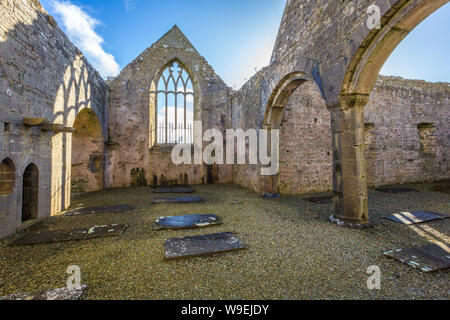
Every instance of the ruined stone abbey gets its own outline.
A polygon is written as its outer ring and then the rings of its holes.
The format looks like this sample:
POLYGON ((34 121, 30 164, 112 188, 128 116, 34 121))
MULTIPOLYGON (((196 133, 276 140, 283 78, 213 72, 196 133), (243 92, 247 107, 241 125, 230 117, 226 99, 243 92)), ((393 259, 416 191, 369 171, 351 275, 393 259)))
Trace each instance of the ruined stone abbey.
POLYGON ((449 84, 379 76, 379 71, 393 50, 414 27, 445 4, 448 0, 358 0, 349 10, 348 1, 288 0, 269 66, 256 73, 243 87, 236 91, 227 86, 176 25, 128 65, 113 79, 104 80, 36 0, 0 0, 0 237, 9 236, 22 229, 31 221, 56 215, 70 207, 72 194, 122 187, 235 183, 261 194, 294 195, 333 191, 335 212, 333 221, 356 227, 365 227, 369 222, 367 187, 401 183, 450 179, 450 131, 449 84), (260 165, 174 165, 171 160, 171 151, 175 141, 189 142, 194 132, 193 121, 201 121, 204 129, 280 129, 280 170, 277 176, 260 176, 260 165), (368 7, 374 3, 381 9, 381 27, 372 29, 367 26, 368 7), (170 99, 177 100, 181 110, 167 108, 170 99), (167 114, 172 111, 176 120, 171 125, 167 114), (165 100, 165 115, 158 112, 165 100))

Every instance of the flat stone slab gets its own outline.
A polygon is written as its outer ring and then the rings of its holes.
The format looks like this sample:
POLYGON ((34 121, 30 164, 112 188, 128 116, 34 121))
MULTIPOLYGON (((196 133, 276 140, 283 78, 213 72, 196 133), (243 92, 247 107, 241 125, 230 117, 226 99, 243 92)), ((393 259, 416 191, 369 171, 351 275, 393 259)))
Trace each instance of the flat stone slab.
POLYGON ((450 215, 449 215, 427 211, 416 211, 414 212, 404 212, 391 215, 384 218, 386 219, 395 222, 407 225, 410 225, 422 223, 450 218, 450 215))
POLYGON ((421 247, 417 247, 405 249, 401 249, 391 250, 383 253, 388 257, 409 265, 409 266, 427 273, 443 270, 450 268, 450 252, 446 250, 435 244, 431 244, 421 247))
POLYGON ((418 192, 418 190, 413 189, 405 187, 380 187, 375 189, 375 190, 381 192, 395 194, 399 193, 403 193, 418 192))
POLYGON ((94 238, 114 236, 119 236, 127 229, 127 225, 116 225, 94 226, 90 228, 63 230, 54 230, 31 233, 24 236, 12 242, 9 246, 28 245, 59 242, 74 241, 85 240, 94 238))
POLYGON ((132 206, 128 205, 119 205, 115 206, 107 206, 99 207, 83 208, 69 211, 65 213, 65 216, 74 216, 85 215, 93 214, 114 213, 118 213, 127 212, 135 210, 136 209, 132 206))
POLYGON ((322 196, 320 197, 314 197, 304 198, 305 200, 318 204, 328 204, 333 203, 333 197, 331 196, 322 196))
POLYGON ((157 198, 152 201, 153 204, 168 203, 198 203, 206 201, 201 197, 175 197, 173 198, 157 198))
POLYGON ((195 193, 195 189, 189 188, 159 188, 161 189, 156 189, 153 191, 154 193, 163 194, 177 194, 175 193, 182 194, 188 194, 195 193))
POLYGON ((79 300, 87 288, 87 285, 83 285, 79 288, 77 288, 70 290, 66 287, 52 290, 48 291, 43 291, 32 293, 25 293, 15 294, 3 297, 0 297, 0 300, 6 301, 25 300, 41 300, 39 301, 46 300, 79 300))
POLYGON ((175 230, 183 229, 200 228, 212 226, 221 225, 222 223, 221 219, 215 215, 208 214, 204 215, 190 215, 167 217, 162 217, 155 221, 154 226, 154 230, 162 230, 164 229, 175 230))
POLYGON ((166 259, 172 259, 192 257, 209 255, 245 249, 247 248, 231 231, 226 233, 221 233, 198 236, 193 236, 182 238, 167 239, 164 245, 166 259))

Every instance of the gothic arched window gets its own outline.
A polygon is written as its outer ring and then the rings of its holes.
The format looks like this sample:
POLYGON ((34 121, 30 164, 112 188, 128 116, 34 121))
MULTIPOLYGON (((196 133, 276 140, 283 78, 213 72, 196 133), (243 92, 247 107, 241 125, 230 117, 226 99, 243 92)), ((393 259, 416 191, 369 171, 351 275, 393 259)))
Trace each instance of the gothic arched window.
POLYGON ((6 195, 11 194, 14 192, 15 182, 15 168, 14 164, 11 159, 7 158, 1 162, 0 165, 0 195, 6 195))
POLYGON ((191 76, 183 67, 177 60, 170 62, 157 81, 156 102, 156 144, 175 144, 182 143, 193 144, 194 107, 194 93, 191 76))

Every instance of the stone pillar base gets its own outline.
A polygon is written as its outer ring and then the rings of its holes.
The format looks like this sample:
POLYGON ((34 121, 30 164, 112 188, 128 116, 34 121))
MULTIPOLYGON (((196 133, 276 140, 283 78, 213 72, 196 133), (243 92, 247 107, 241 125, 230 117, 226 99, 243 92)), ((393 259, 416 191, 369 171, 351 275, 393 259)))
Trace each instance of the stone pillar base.
POLYGON ((372 223, 368 222, 358 223, 360 222, 353 222, 342 220, 333 215, 329 218, 329 220, 330 222, 342 227, 350 228, 355 229, 367 229, 374 228, 374 226, 372 223))

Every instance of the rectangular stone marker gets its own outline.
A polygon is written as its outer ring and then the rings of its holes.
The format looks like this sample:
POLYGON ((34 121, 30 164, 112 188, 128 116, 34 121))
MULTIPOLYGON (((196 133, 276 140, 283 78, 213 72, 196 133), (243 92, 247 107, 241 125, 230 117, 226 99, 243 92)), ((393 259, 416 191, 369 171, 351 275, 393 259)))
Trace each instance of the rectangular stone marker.
POLYGON ((413 267, 427 273, 450 268, 450 252, 447 250, 435 244, 431 244, 421 247, 417 247, 406 249, 402 249, 392 250, 385 252, 384 251, 384 255, 413 267))
POLYGON ((195 193, 195 190, 191 188, 159 188, 161 189, 156 189, 155 188, 154 193, 164 194, 165 193, 170 194, 170 193, 174 194, 178 193, 180 194, 185 193, 183 194, 195 193))
POLYGON ((323 196, 321 197, 315 197, 305 198, 305 200, 318 204, 326 204, 333 203, 333 197, 331 196, 323 196))
POLYGON ((111 225, 107 226, 94 226, 90 228, 63 230, 54 230, 31 233, 24 236, 12 242, 9 246, 26 245, 31 245, 45 243, 73 241, 85 240, 94 238, 114 236, 119 236, 125 231, 128 226, 126 225, 111 225))
POLYGON ((83 208, 74 210, 66 212, 64 216, 73 216, 84 215, 92 214, 113 213, 120 213, 125 212, 132 211, 135 209, 133 206, 127 205, 118 205, 116 206, 109 206, 99 207, 83 208))
POLYGON ((166 229, 175 230, 182 229, 201 228, 211 226, 221 225, 222 223, 221 219, 217 216, 208 214, 206 215, 191 215, 168 217, 162 217, 155 221, 154 226, 154 230, 161 230, 166 229))
POLYGON ((396 194, 399 193, 403 193, 418 192, 418 190, 410 189, 412 188, 402 187, 378 187, 380 188, 376 188, 375 190, 380 192, 396 194))
POLYGON ((66 287, 52 290, 48 291, 43 291, 32 293, 25 293, 15 294, 3 297, 0 297, 0 300, 6 301, 25 300, 41 300, 39 301, 46 300, 79 300, 87 288, 87 285, 83 285, 79 288, 77 288, 70 290, 66 287))
POLYGON ((166 259, 173 259, 190 257, 210 255, 238 250, 246 249, 246 247, 233 233, 230 232, 226 233, 222 233, 199 236, 193 236, 182 238, 167 239, 164 245, 166 259))
POLYGON ((416 211, 414 212, 404 212, 391 215, 384 218, 386 219, 395 222, 407 225, 410 225, 439 220, 450 218, 450 215, 449 215, 427 211, 416 211))
POLYGON ((204 202, 204 199, 201 197, 177 197, 175 198, 157 198, 152 201, 153 204, 166 203, 195 203, 204 202))

